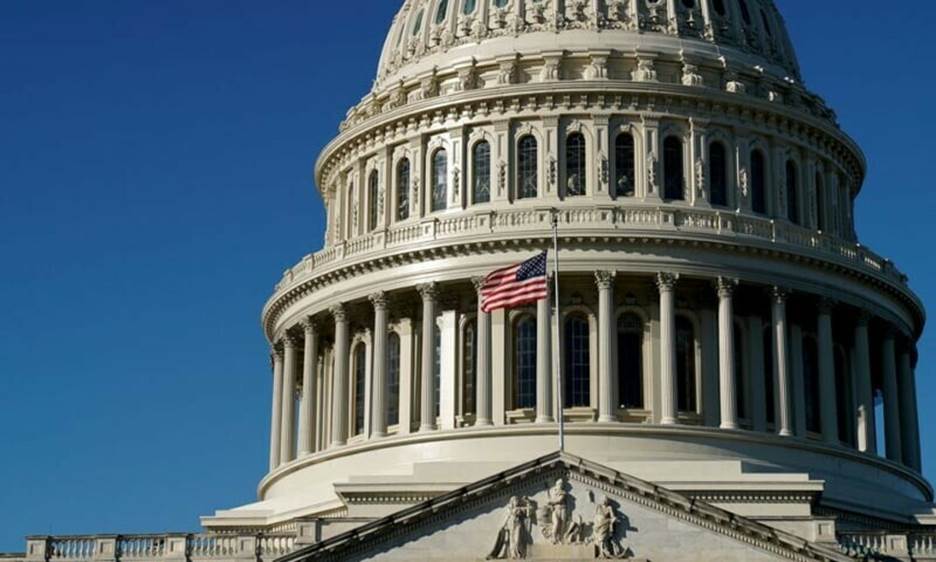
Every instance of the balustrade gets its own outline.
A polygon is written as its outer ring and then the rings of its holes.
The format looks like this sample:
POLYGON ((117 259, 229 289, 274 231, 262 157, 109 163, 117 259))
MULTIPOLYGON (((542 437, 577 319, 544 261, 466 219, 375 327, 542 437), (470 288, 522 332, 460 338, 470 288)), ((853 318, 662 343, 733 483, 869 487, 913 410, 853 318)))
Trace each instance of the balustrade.
POLYGON ((249 535, 233 534, 229 535, 209 534, 159 534, 155 535, 106 535, 39 537, 29 538, 30 544, 44 544, 44 548, 30 549, 30 553, 18 558, 24 562, 83 562, 92 560, 103 562, 173 560, 182 562, 203 561, 220 561, 257 562, 273 560, 288 554, 297 548, 295 534, 255 534, 249 535))
MULTIPOLYGON (((765 218, 716 210, 637 206, 597 207, 564 208, 559 210, 560 233, 564 226, 570 230, 581 228, 610 229, 608 233, 651 228, 656 232, 662 227, 693 233, 724 235, 730 233, 736 242, 745 239, 772 243, 801 251, 805 250, 824 258, 841 260, 859 269, 884 276, 901 285, 906 284, 908 278, 890 262, 861 245, 806 228, 765 218)), ((282 290, 322 272, 332 266, 339 266, 345 258, 359 258, 386 249, 397 249, 421 240, 445 240, 454 242, 460 237, 482 234, 509 235, 518 231, 547 230, 551 228, 552 212, 545 209, 524 208, 502 210, 429 219, 421 223, 408 223, 339 243, 304 258, 302 262, 286 271, 276 290, 282 290)))

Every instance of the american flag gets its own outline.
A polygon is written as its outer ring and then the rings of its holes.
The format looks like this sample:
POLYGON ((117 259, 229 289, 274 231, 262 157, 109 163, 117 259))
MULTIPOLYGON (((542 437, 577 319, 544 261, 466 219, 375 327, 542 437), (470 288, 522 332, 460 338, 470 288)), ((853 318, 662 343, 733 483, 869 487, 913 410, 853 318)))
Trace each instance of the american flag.
POLYGON ((521 263, 497 270, 491 273, 486 277, 481 290, 481 307, 483 312, 490 312, 498 309, 513 308, 532 303, 548 297, 547 276, 547 252, 543 252, 535 257, 521 263))

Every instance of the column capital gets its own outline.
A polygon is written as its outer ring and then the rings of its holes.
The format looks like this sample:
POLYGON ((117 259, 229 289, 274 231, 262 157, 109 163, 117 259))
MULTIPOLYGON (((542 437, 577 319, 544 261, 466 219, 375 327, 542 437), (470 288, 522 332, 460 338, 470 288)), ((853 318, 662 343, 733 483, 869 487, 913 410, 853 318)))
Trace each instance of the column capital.
POLYGON ((436 301, 438 294, 438 285, 434 281, 429 283, 421 284, 416 287, 423 301, 436 301))
POLYGON ((679 278, 679 273, 668 273, 662 272, 657 274, 655 282, 660 292, 669 292, 674 290, 679 278))
POLYGON ((859 310, 856 321, 857 321, 857 325, 862 327, 867 328, 873 316, 869 311, 861 309, 863 310, 859 310))
POLYGON ((486 282, 487 276, 477 276, 470 279, 476 291, 480 293, 484 286, 486 282))
POLYGON ((368 296, 368 298, 372 304, 375 310, 386 310, 388 303, 388 297, 385 291, 379 291, 368 296))
POLYGON ((306 336, 313 334, 316 330, 318 326, 318 322, 311 316, 306 316, 300 323, 306 336))
POLYGON ((721 276, 716 279, 715 284, 719 298, 731 298, 740 283, 739 279, 735 278, 721 277, 721 276))
POLYGON ((836 300, 830 297, 821 297, 818 302, 818 311, 820 315, 830 315, 838 304, 836 300))
POLYGON ((338 303, 330 307, 329 311, 333 317, 336 322, 347 322, 347 310, 346 306, 342 303, 338 303))
POLYGON ((595 280, 597 285, 600 290, 606 290, 612 288, 617 272, 615 271, 603 270, 595 271, 595 280))
POLYGON ((297 338, 293 334, 285 333, 281 339, 284 349, 295 349, 298 344, 297 338))
POLYGON ((768 293, 771 299, 774 304, 785 304, 791 292, 789 289, 782 287, 778 286, 774 286, 769 288, 768 293))

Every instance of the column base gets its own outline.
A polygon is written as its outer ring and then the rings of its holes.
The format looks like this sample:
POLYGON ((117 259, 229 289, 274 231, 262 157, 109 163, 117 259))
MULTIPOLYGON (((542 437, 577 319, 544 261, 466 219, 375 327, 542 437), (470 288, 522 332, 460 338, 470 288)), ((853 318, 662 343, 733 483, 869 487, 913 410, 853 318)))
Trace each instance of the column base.
POLYGON ((551 416, 544 416, 542 417, 537 417, 534 423, 541 424, 555 423, 555 418, 551 416))
POLYGON ((677 425, 677 420, 674 418, 662 418, 660 422, 661 425, 677 425))
POLYGON ((608 415, 602 415, 604 416, 599 416, 597 421, 600 423, 613 423, 617 421, 618 421, 616 417, 608 415))
POLYGON ((419 432, 429 432, 434 431, 437 429, 435 425, 421 425, 419 428, 419 432))
POLYGON ((475 423, 474 422, 474 427, 480 427, 493 426, 493 422, 492 419, 477 419, 475 423))
POLYGON ((719 427, 720 429, 735 430, 740 429, 740 427, 737 423, 733 422, 722 422, 719 427))
POLYGON ((778 434, 779 436, 784 437, 793 437, 794 435, 792 431, 790 430, 781 430, 778 434))

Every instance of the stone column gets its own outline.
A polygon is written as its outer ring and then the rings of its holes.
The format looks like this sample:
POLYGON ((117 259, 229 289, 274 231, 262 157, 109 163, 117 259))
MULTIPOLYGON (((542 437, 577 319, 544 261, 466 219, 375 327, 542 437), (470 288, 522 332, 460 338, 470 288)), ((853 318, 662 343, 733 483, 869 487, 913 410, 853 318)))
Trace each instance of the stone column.
POLYGON ((615 373, 613 373, 613 350, 617 343, 615 334, 613 285, 616 273, 612 271, 596 271, 595 275, 599 298, 598 313, 598 372, 599 422, 612 422, 617 420, 616 414, 619 402, 615 373))
POLYGON ((824 442, 831 444, 839 444, 838 414, 837 409, 838 405, 835 375, 835 359, 832 317, 833 302, 824 298, 819 305, 819 312, 817 322, 817 331, 819 359, 819 394, 821 429, 824 442))
POLYGON ((717 283, 717 291, 719 300, 718 315, 719 384, 721 421, 720 425, 721 429, 738 429, 736 374, 737 370, 735 363, 733 293, 739 282, 735 279, 718 278, 717 283))
POLYGON ((870 354, 868 328, 869 318, 868 313, 861 313, 855 327, 854 344, 856 405, 857 403, 857 425, 856 423, 859 450, 870 454, 876 454, 877 448, 873 404, 873 394, 870 361, 870 354))
POLYGON ((660 273, 657 277, 657 286, 659 291, 660 305, 660 340, 661 352, 660 361, 661 377, 660 381, 661 391, 660 397, 661 410, 660 423, 664 425, 673 425, 677 423, 677 413, 678 397, 677 393, 675 311, 675 288, 678 278, 676 274, 660 273))
POLYGON ((901 440, 903 451, 903 458, 904 464, 918 471, 922 469, 919 434, 918 407, 916 390, 915 375, 913 370, 911 352, 904 351, 900 354, 899 363, 899 376, 901 416, 901 440))
POLYGON ((296 444, 295 439, 295 395, 297 379, 297 365, 296 342, 292 336, 287 335, 283 338, 284 352, 284 371, 282 395, 282 415, 281 428, 280 459, 283 464, 290 462, 295 459, 296 444))
POLYGON ((433 283, 421 285, 417 288, 422 298, 423 307, 422 320, 421 386, 420 415, 420 431, 431 431, 436 429, 435 396, 435 334, 437 329, 436 322, 436 306, 437 286, 433 283))
POLYGON ((481 308, 481 290, 484 284, 484 277, 473 278, 473 282, 478 294, 477 327, 477 355, 476 378, 476 426, 492 426, 492 376, 491 353, 491 315, 481 308))
POLYGON ((888 328, 885 332, 881 349, 881 355, 883 382, 885 435, 886 455, 889 460, 896 462, 902 462, 903 456, 901 440, 900 405, 898 390, 897 368, 895 344, 895 335, 892 329, 888 328))
POLYGON ((271 358, 273 366, 273 382, 271 424, 270 453, 270 471, 275 470, 280 464, 280 450, 282 407, 283 367, 283 358, 281 352, 274 347, 271 351, 271 358))
POLYGON ((791 400, 791 407, 793 418, 793 430, 795 435, 802 438, 806 438, 808 429, 805 376, 804 345, 804 336, 801 326, 792 322, 789 326, 789 362, 792 385, 791 400))
POLYGON ((349 344, 349 328, 346 309, 343 304, 337 304, 330 309, 331 313, 335 320, 334 367, 332 386, 332 407, 331 440, 330 446, 333 448, 343 446, 347 440, 349 398, 348 394, 349 344))
POLYGON ((791 385, 789 365, 786 305, 789 292, 779 287, 774 287, 771 291, 772 315, 772 327, 774 350, 774 388, 776 400, 776 411, 775 420, 778 434, 782 436, 793 436, 790 393, 791 385))
POLYGON ((315 431, 315 418, 318 414, 315 404, 317 392, 316 378, 318 359, 318 338, 314 321, 309 317, 302 322, 305 338, 304 349, 302 397, 300 402, 299 429, 299 457, 311 454, 315 449, 314 439, 315 431))
POLYGON ((536 423, 549 423, 554 421, 552 391, 552 348, 551 309, 550 296, 537 301, 537 384, 536 423))
POLYGON ((381 291, 371 295, 369 298, 374 308, 373 365, 373 378, 371 418, 371 434, 375 437, 384 437, 387 432, 387 373, 388 359, 387 355, 388 323, 387 296, 385 292, 381 291))

